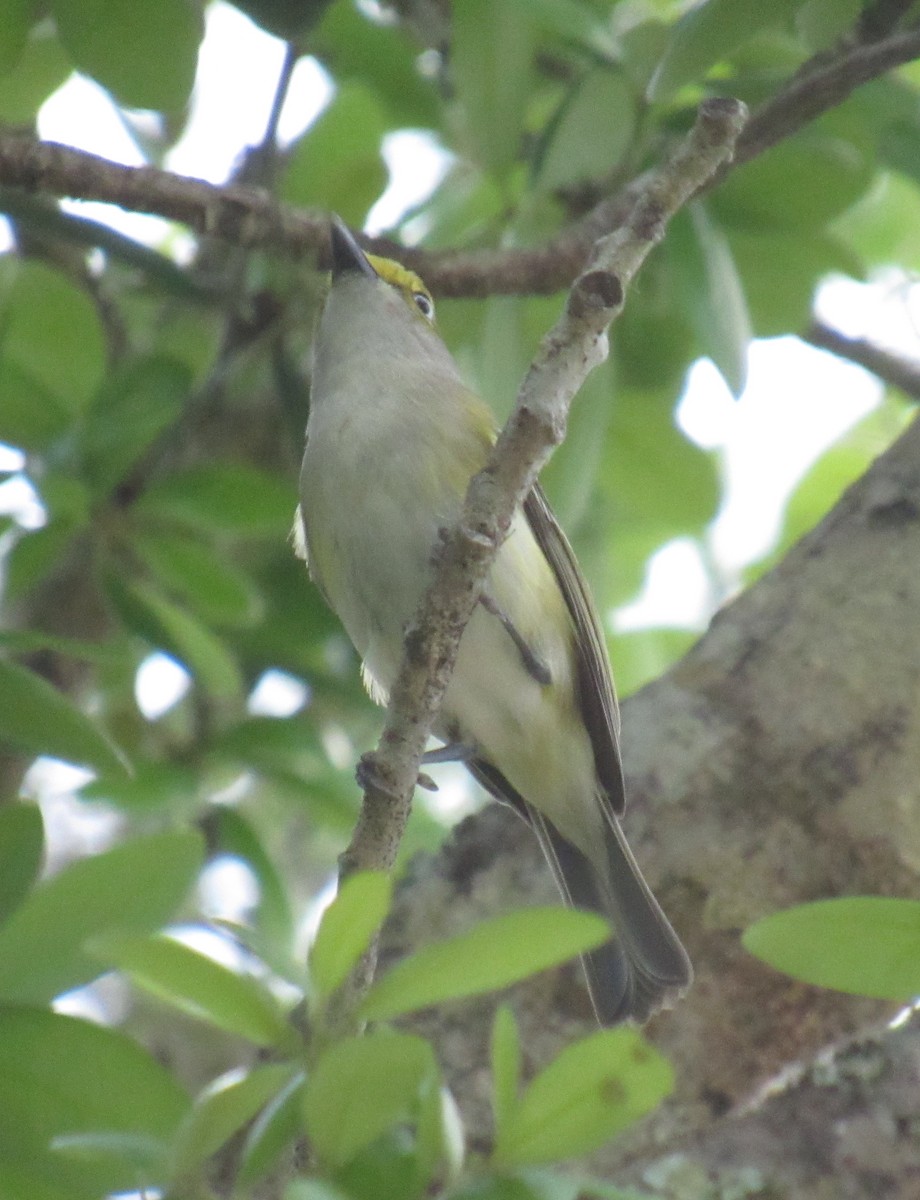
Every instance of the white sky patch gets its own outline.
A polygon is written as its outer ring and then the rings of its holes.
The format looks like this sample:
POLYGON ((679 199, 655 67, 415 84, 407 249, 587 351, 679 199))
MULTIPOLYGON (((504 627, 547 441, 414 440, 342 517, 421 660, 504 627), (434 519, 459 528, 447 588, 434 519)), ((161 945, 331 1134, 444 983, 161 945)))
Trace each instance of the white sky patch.
POLYGON ((316 936, 323 914, 336 897, 338 889, 337 875, 330 874, 325 883, 311 898, 298 922, 295 939, 295 953, 300 960, 304 959, 316 936))
POLYGON ((87 77, 74 73, 43 104, 38 114, 38 131, 41 138, 61 141, 119 164, 138 167, 145 165, 144 157, 105 89, 87 77))
MULTIPOLYGON (((264 31, 229 4, 217 2, 207 8, 205 37, 201 47, 189 118, 184 135, 164 160, 168 170, 219 184, 227 180, 244 149, 262 143, 285 53, 284 43, 264 31)), ((45 102, 38 115, 38 130, 41 138, 60 142, 129 166, 144 166, 144 156, 107 92, 90 79, 75 73, 45 102)), ((279 138, 284 145, 300 135, 324 108, 334 91, 328 76, 314 59, 302 58, 295 67, 279 124, 279 138)), ((114 205, 65 200, 64 207, 83 216, 103 222, 143 244, 159 246, 172 235, 173 225, 163 218, 121 210, 114 205)), ((132 118, 143 123, 143 113, 132 118)))
POLYGON ((907 354, 915 358, 920 357, 920 284, 901 269, 889 268, 878 272, 870 282, 863 282, 841 276, 832 277, 819 291, 816 300, 816 312, 820 318, 848 337, 865 337, 884 347, 907 354))
POLYGON ((389 171, 390 181, 387 188, 371 209, 364 225, 369 234, 378 234, 396 225, 407 212, 427 199, 441 183, 452 163, 454 157, 441 146, 432 134, 419 130, 400 130, 387 135, 383 143, 383 156, 389 171))
POLYGON ((96 777, 91 770, 43 756, 31 765, 23 782, 23 795, 40 800, 45 833, 46 855, 43 874, 54 875, 71 860, 99 853, 111 844, 122 825, 122 816, 106 804, 74 799, 75 791, 96 777))
MULTIPOLYGON (((722 451, 725 488, 723 507, 712 528, 711 545, 717 564, 730 573, 758 559, 775 545, 789 495, 820 455, 881 401, 882 386, 862 369, 790 337, 751 344, 749 384, 739 401, 728 411, 718 401, 723 417, 720 445, 722 451)), ((679 412, 682 427, 692 429, 695 400, 689 388, 679 412)), ((697 369, 690 387, 699 386, 705 375, 697 369)))
POLYGON ((191 677, 182 665, 170 656, 160 652, 156 652, 145 658, 138 668, 135 679, 135 697, 139 710, 148 721, 155 721, 161 717, 183 698, 191 685, 191 677))
MULTIPOLYGON (((472 785, 471 777, 461 763, 445 763, 426 768, 423 763, 422 770, 427 772, 435 779, 438 788, 437 792, 421 791, 416 795, 435 819, 447 826, 452 825, 481 807, 480 799, 472 785)), ((436 747, 441 744, 433 740, 431 746, 436 747)))
POLYGON ((247 701, 247 710, 252 715, 282 718, 291 716, 300 711, 309 702, 310 692, 306 684, 288 673, 272 668, 262 674, 251 691, 247 701))
MULTIPOLYGON (((42 502, 30 481, 21 475, 15 475, 0 483, 0 515, 10 515, 22 528, 30 530, 41 528, 46 522, 46 515, 42 502)), ((2 468, 8 470, 17 470, 11 458, 9 466, 2 468)))
MULTIPOLYGON (((38 113, 37 126, 40 137, 75 147, 124 165, 144 166, 144 157, 106 91, 87 77, 75 73, 47 99, 38 113)), ((107 224, 125 235, 148 245, 159 244, 171 229, 171 223, 160 217, 123 210, 114 205, 92 202, 63 200, 62 207, 78 215, 107 224)))
POLYGON ((680 538, 668 543, 659 549, 648 562, 643 588, 639 598, 631 604, 620 607, 613 615, 612 627, 620 633, 652 627, 700 628, 711 614, 713 606, 713 585, 705 567, 698 544, 689 538, 680 538))
POLYGON ((227 855, 218 857, 205 867, 198 881, 197 888, 203 915, 210 920, 221 919, 242 924, 259 900, 260 892, 258 883, 250 867, 239 858, 227 855))
MULTIPOLYGON (((208 6, 206 32, 200 51, 190 118, 185 133, 166 159, 168 169, 218 183, 227 180, 244 147, 262 144, 285 54, 284 42, 256 26, 237 9, 219 1, 208 6)), ((285 145, 300 135, 328 104, 334 88, 327 74, 313 58, 302 58, 295 67, 279 123, 279 140, 285 145)))

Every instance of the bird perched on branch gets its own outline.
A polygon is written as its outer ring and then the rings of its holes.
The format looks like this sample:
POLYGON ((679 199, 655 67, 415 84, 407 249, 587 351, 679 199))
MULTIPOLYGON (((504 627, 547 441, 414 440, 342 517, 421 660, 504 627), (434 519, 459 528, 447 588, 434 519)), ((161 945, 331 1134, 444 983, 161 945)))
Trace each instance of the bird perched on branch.
MULTIPOLYGON (((612 926, 612 939, 584 959, 591 1001, 602 1024, 644 1019, 687 987, 692 977, 688 956, 639 871, 619 823, 626 802, 619 751, 617 706, 600 622, 574 554, 538 485, 516 513, 463 638, 434 732, 447 746, 438 755, 458 757, 493 796, 512 805, 534 830, 566 902, 604 914, 612 926)), ((393 261, 365 254, 345 226, 337 220, 332 225, 332 283, 318 329, 295 538, 318 586, 341 620, 363 661, 364 678, 374 699, 384 705, 401 664, 404 636, 430 580, 438 530, 457 519, 470 478, 486 464, 496 434, 492 412, 462 381, 458 367, 435 328, 433 298, 418 276, 393 261)))

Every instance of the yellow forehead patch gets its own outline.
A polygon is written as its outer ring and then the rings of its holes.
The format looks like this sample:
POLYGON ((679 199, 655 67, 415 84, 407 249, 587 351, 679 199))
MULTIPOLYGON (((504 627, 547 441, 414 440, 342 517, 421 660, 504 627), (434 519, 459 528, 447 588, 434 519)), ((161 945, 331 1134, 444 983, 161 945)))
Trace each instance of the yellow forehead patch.
POLYGON ((366 257, 380 278, 398 289, 408 296, 419 292, 431 298, 431 293, 418 275, 394 260, 367 253, 366 257))

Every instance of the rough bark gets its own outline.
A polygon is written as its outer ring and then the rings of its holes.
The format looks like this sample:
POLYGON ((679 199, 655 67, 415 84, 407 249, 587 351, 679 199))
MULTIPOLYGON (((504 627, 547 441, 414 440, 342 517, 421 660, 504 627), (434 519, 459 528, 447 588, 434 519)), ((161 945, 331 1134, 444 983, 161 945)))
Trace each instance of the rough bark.
MULTIPOLYGON (((623 705, 623 748, 631 800, 626 825, 637 856, 693 957, 698 978, 687 999, 649 1025, 648 1034, 674 1061, 678 1087, 672 1100, 606 1156, 611 1171, 630 1163, 633 1174, 664 1151, 699 1147, 699 1160, 750 1144, 752 1158, 802 1101, 796 1088, 739 1120, 737 1114, 792 1062, 808 1062, 834 1044, 885 1019, 893 1006, 806 987, 762 966, 743 951, 739 933, 756 918, 794 903, 846 893, 920 896, 920 424, 916 421, 783 562, 717 615, 706 634, 682 661, 623 705)), ((529 833, 510 813, 489 812, 462 825, 437 859, 414 868, 384 953, 402 952, 422 928, 435 937, 493 909, 548 895, 529 833)), ((428 1024, 480 1137, 487 1136, 488 1120, 483 1054, 492 1007, 483 1004, 453 1011, 428 1024)), ((535 987, 521 1004, 527 1044, 534 1062, 545 1058, 570 1019, 586 1014, 573 974, 535 987)), ((841 1172, 839 1196, 909 1195, 908 1191, 877 1192, 850 1179, 843 1150, 824 1165, 841 1172)), ((828 1145, 837 1145, 839 1103, 835 1099, 814 1113, 828 1145)), ((779 1169, 794 1152, 774 1139, 779 1169)), ((903 1121, 920 1121, 917 1092, 903 1121)), ((778 1196, 820 1195, 781 1186, 778 1196)), ((897 1055, 882 1038, 882 1056, 897 1055)))

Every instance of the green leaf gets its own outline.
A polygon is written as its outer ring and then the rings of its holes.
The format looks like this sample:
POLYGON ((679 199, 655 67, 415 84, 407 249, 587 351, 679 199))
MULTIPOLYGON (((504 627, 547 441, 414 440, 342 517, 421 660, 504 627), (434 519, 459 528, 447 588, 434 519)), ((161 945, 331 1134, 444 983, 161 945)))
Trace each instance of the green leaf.
POLYGON ((351 1200, 426 1200, 427 1193, 419 1183, 418 1161, 410 1133, 403 1125, 389 1130, 334 1173, 335 1182, 351 1200))
POLYGON ((190 605, 205 621, 233 627, 249 624, 260 616, 259 598, 250 579, 232 563, 225 550, 220 553, 211 542, 181 533, 172 532, 146 533, 140 531, 135 540, 134 547, 163 585, 190 605))
MULTIPOLYGON (((22 51, 14 67, 7 60, 14 19, 11 13, 11 0, 7 0, 0 28, 0 117, 9 125, 25 125, 31 122, 42 102, 64 82, 71 70, 71 66, 52 28, 45 23, 38 24, 22 42, 22 51)), ((31 9, 33 0, 12 0, 12 7, 31 9)))
POLYGON ((857 273, 857 262, 840 241, 815 231, 749 234, 733 230, 729 239, 734 261, 742 280, 754 331, 758 337, 771 337, 799 333, 808 326, 812 313, 814 296, 821 281, 832 272, 857 273))
MULTIPOLYGON (((425 205, 426 232, 425 245, 434 249, 463 246, 497 228, 506 210, 502 191, 495 179, 467 160, 458 158, 449 168, 443 180, 425 205)), ((455 301, 439 310, 439 323, 446 342, 455 348, 459 341, 449 333, 449 326, 457 324, 451 314, 473 314, 469 322, 477 321, 481 302, 455 301)))
POLYGON ((80 797, 87 800, 98 800, 121 808, 132 817, 143 819, 153 813, 161 815, 164 811, 176 816, 191 816, 196 814, 200 802, 199 791, 202 781, 190 764, 179 764, 167 761, 147 761, 137 764, 135 772, 130 778, 124 777, 101 776, 80 788, 80 797))
POLYGON ((0 356, 0 386, 3 396, 3 404, 0 408, 0 440, 27 451, 37 452, 45 449, 68 428, 71 419, 65 404, 38 379, 10 356, 0 356))
POLYGON ((282 197, 286 202, 302 207, 321 204, 340 214, 344 220, 357 226, 362 225, 369 209, 387 185, 387 172, 382 157, 382 143, 386 125, 377 98, 371 90, 359 83, 347 83, 339 87, 334 99, 292 149, 287 162, 282 187, 282 197))
POLYGON ((171 1074, 135 1043, 115 1030, 49 1011, 16 1007, 0 1007, 0 1142, 6 1167, 18 1162, 22 1178, 36 1186, 12 1195, 67 1198, 105 1195, 115 1191, 155 1188, 164 1182, 167 1147, 189 1107, 189 1100, 171 1074), (49 1149, 60 1138, 64 1149, 79 1134, 96 1135, 95 1153, 88 1142, 79 1158, 49 1149))
POLYGON ((40 869, 43 847, 43 825, 40 807, 33 804, 12 802, 0 806, 0 923, 19 907, 36 881, 40 869))
POLYGON ((628 696, 659 677, 683 657, 699 639, 699 630, 659 626, 642 628, 634 631, 616 633, 609 641, 611 659, 616 665, 616 681, 618 694, 628 696))
POLYGON ((672 394, 646 392, 624 387, 618 391, 604 446, 604 470, 598 476, 596 493, 584 528, 573 530, 582 567, 600 600, 601 609, 630 601, 643 582, 648 557, 673 537, 700 536, 717 511, 720 496, 715 457, 691 443, 675 426, 672 394))
POLYGON ((650 1111, 669 1093, 674 1083, 670 1064, 633 1029, 622 1027, 593 1034, 569 1046, 534 1079, 497 1138, 494 1160, 504 1166, 524 1166, 557 1161, 591 1153, 618 1132, 650 1111))
POLYGON ((401 1033, 381 1032, 341 1040, 333 1045, 321 1056, 307 1082, 304 1105, 308 1136, 320 1160, 330 1166, 342 1165, 396 1124, 412 1116, 416 1108, 421 1088, 427 1080, 437 1080, 437 1070, 431 1046, 421 1038, 401 1033))
POLYGON ((5 75, 13 69, 21 59, 33 18, 33 0, 5 0, 3 19, 0 23, 0 73, 5 75))
POLYGON ((834 232, 864 260, 889 263, 900 262, 906 270, 916 272, 920 267, 920 248, 909 234, 920 222, 920 190, 903 176, 895 174, 887 176, 878 188, 873 189, 852 208, 834 222, 834 232))
POLYGON ((415 1191, 420 1196, 430 1196, 433 1182, 457 1181, 461 1173, 465 1151, 463 1123, 455 1102, 448 1089, 439 1085, 437 1079, 428 1079, 422 1086, 416 1125, 415 1160, 415 1191))
POLYGON ((569 96, 551 130, 549 141, 538 168, 537 183, 541 189, 550 190, 604 177, 617 166, 630 145, 636 121, 636 103, 633 90, 624 74, 608 67, 588 72, 569 96))
POLYGON ((200 5, 181 0, 159 0, 151 4, 139 4, 132 0, 52 0, 51 6, 61 40, 79 70, 93 77, 125 106, 177 113, 187 101, 193 84, 199 46, 203 33, 203 13, 200 5))
POLYGON ((12 654, 28 654, 37 651, 51 650, 59 655, 103 667, 116 667, 120 659, 120 651, 114 644, 89 641, 46 633, 42 631, 28 629, 0 631, 0 647, 4 647, 12 654))
POLYGON ((168 936, 134 937, 117 934, 94 939, 90 948, 100 961, 129 975, 136 984, 185 1013, 261 1046, 274 1046, 290 1040, 292 1030, 279 1003, 264 984, 252 976, 240 974, 168 936))
POLYGON ((283 1195, 283 1200, 354 1200, 354 1197, 330 1183, 322 1179, 298 1178, 290 1182, 285 1188, 283 1195))
POLYGON ((605 455, 607 436, 616 405, 612 402, 614 373, 609 360, 589 375, 579 392, 570 415, 566 438, 542 473, 541 479, 563 528, 573 535, 585 521, 594 520, 602 527, 606 524, 605 516, 596 512, 598 479, 607 469, 605 455))
POLYGON ((752 336, 745 295, 727 240, 702 203, 696 203, 676 217, 670 226, 668 248, 676 268, 679 281, 679 298, 689 323, 695 330, 700 349, 713 360, 734 395, 739 396, 746 382, 748 347, 752 336))
MULTIPOLYGON (((602 1200, 620 1200, 620 1196, 614 1192, 611 1185, 606 1185, 603 1191, 597 1190, 597 1181, 592 1179, 581 1180, 568 1174, 564 1175, 556 1171, 539 1171, 532 1169, 508 1173, 482 1172, 455 1191, 450 1192, 450 1200, 602 1200)), ((624 1193, 621 1200, 657 1200, 646 1193, 641 1197, 637 1194, 627 1197, 624 1193)))
POLYGON ((256 1117, 246 1135, 240 1154, 237 1182, 239 1187, 244 1188, 262 1178, 276 1166, 284 1149, 302 1135, 302 1116, 305 1075, 298 1071, 283 1088, 279 1090, 256 1117))
POLYGON ((849 35, 864 8, 862 0, 805 0, 796 15, 795 26, 812 52, 831 49, 839 39, 849 35))
MULTIPOLYGON (((5 584, 5 596, 8 601, 26 596, 29 591, 48 576, 63 558, 75 537, 75 527, 69 520, 53 521, 20 537, 9 552, 4 564, 5 584)), ((3 722, 0 716, 0 728, 3 722)))
POLYGON ((309 51, 327 66, 341 85, 358 80, 373 87, 378 99, 385 107, 389 125, 393 127, 420 128, 436 126, 439 120, 440 105, 435 82, 423 77, 418 68, 418 48, 401 24, 388 25, 372 20, 350 0, 339 0, 330 6, 311 36, 309 51))
POLYGON ((849 486, 861 478, 872 462, 885 451, 913 417, 916 408, 905 406, 889 394, 881 404, 849 430, 814 463, 788 498, 782 532, 777 546, 766 562, 784 557, 789 548, 817 524, 829 511, 849 486))
POLYGON ((223 757, 260 770, 279 770, 308 777, 327 767, 328 759, 323 749, 314 717, 309 713, 299 713, 287 718, 267 717, 251 717, 240 721, 214 741, 214 750, 223 757))
POLYGON ((137 1179, 153 1178, 162 1170, 163 1156, 163 1145, 155 1139, 143 1134, 120 1133, 91 1131, 92 1132, 60 1134, 52 1139, 49 1147, 60 1156, 79 1162, 103 1166, 110 1161, 123 1166, 137 1179))
POLYGON ((256 907, 255 922, 277 956, 289 959, 292 951, 295 932, 295 922, 284 881, 265 849, 254 827, 236 809, 224 806, 215 806, 210 832, 216 851, 239 857, 249 866, 256 878, 259 888, 259 899, 256 907))
POLYGON ((767 5, 760 0, 706 0, 693 6, 674 24, 663 56, 648 87, 648 98, 653 102, 665 101, 686 84, 702 80, 711 68, 728 57, 737 47, 753 38, 763 30, 782 27, 804 0, 772 0, 767 5))
POLYGON ((360 1014, 368 1019, 385 1020, 442 1002, 464 998, 502 988, 602 945, 611 935, 610 925, 597 915, 558 907, 534 907, 506 914, 484 921, 462 935, 428 946, 400 962, 375 983, 360 1006, 360 1014))
POLYGON ((866 146, 841 134, 827 122, 811 127, 734 170, 710 199, 711 210, 727 225, 749 231, 818 230, 854 204, 869 188, 873 180, 875 165, 866 146))
POLYGON ((746 930, 742 940, 746 949, 772 966, 807 983, 844 992, 908 1003, 920 994, 920 901, 883 897, 844 897, 805 904, 765 917, 746 930))
POLYGON ((127 583, 113 573, 107 580, 108 592, 126 626, 152 644, 171 654, 186 666, 204 688, 217 698, 236 699, 243 694, 243 679, 238 665, 223 641, 189 612, 175 604, 149 585, 138 582, 127 583))
POLYGON ((608 58, 615 48, 607 26, 607 5, 603 2, 599 4, 588 0, 530 0, 530 6, 540 30, 568 41, 576 41, 588 49, 593 49, 608 58))
POLYGON ((182 1124, 175 1142, 173 1175, 179 1179, 201 1165, 245 1125, 249 1123, 279 1093, 287 1090, 300 1075, 287 1063, 258 1065, 240 1078, 236 1072, 217 1080, 203 1091, 182 1124))
POLYGON ((507 1005, 502 1004, 496 1010, 491 1039, 491 1061, 493 1081, 493 1111, 496 1136, 500 1136, 503 1129, 511 1119, 518 1100, 521 1071, 521 1051, 519 1034, 513 1010, 507 1005))
POLYGON ((182 363, 160 356, 149 356, 114 372, 109 376, 87 412, 80 434, 80 440, 85 476, 99 492, 106 493, 116 486, 160 434, 172 425, 181 412, 191 384, 191 373, 182 363))
POLYGON ((327 999, 344 983, 349 973, 367 949, 385 919, 392 898, 392 881, 386 873, 369 871, 356 874, 347 879, 323 915, 309 958, 310 980, 320 998, 327 999))
POLYGON ((257 24, 281 40, 301 44, 317 18, 328 5, 331 0, 241 0, 235 6, 257 24))
POLYGON ((86 293, 75 286, 58 271, 36 260, 11 262, 8 256, 0 269, 0 289, 5 293, 0 316, 0 392, 5 398, 8 390, 18 397, 30 385, 33 389, 32 403, 44 403, 44 396, 53 397, 54 412, 50 418, 35 417, 36 428, 48 432, 58 426, 58 407, 73 415, 83 409, 100 384, 105 366, 104 336, 96 310, 86 293))
POLYGON ((0 739, 28 753, 49 756, 116 774, 125 774, 128 768, 122 752, 101 728, 72 705, 65 696, 37 674, 19 665, 0 658, 0 693, 4 701, 0 708, 0 739))
MULTIPOLYGON (((698 354, 690 312, 685 305, 674 305, 674 295, 681 282, 677 252, 671 253, 670 238, 648 260, 642 272, 640 285, 631 290, 628 303, 613 328, 612 364, 621 388, 625 386, 640 390, 668 389, 678 392, 689 364, 698 354)), ((612 385, 607 394, 608 408, 615 410, 617 406, 611 400, 612 385)), ((588 382, 603 371, 603 367, 593 373, 588 382)), ((574 412, 581 402, 579 396, 574 412)))
POLYGON ((533 79, 533 57, 536 43, 534 17, 526 0, 465 0, 453 9, 451 49, 452 76, 471 146, 471 157, 499 176, 504 176, 520 154, 526 109, 533 79))
POLYGON ((190 832, 169 832, 137 838, 104 853, 71 864, 54 877, 39 885, 0 929, 0 996, 15 1002, 46 1003, 61 993, 87 983, 100 974, 98 960, 83 949, 88 939, 117 932, 145 933, 157 928, 169 919, 196 877, 202 862, 201 838, 190 832))
POLYGON ((213 535, 214 531, 238 534, 266 534, 273 538, 287 539, 296 501, 296 486, 272 474, 241 463, 224 463, 190 468, 159 479, 142 495, 135 507, 138 513, 178 521, 213 535))

